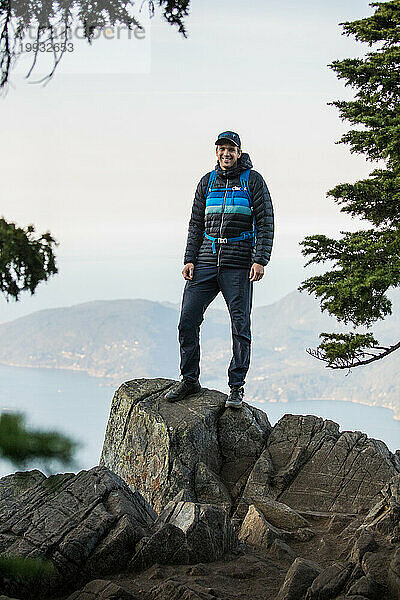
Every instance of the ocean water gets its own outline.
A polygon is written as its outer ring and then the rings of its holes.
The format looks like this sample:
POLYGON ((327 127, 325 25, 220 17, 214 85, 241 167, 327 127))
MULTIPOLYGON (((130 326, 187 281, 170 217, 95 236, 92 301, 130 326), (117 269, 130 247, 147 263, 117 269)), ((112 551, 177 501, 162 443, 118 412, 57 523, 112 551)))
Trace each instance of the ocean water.
MULTIPOLYGON (((59 472, 74 471, 90 468, 98 464, 115 386, 106 386, 98 379, 82 373, 49 369, 17 368, 0 365, 0 411, 19 412, 25 414, 27 424, 33 428, 45 430, 56 430, 67 435, 81 444, 75 455, 75 463, 72 468, 58 468, 59 472)), ((385 408, 365 406, 348 402, 314 400, 282 403, 251 403, 266 412, 273 426, 285 414, 313 414, 339 423, 341 431, 350 430, 362 431, 372 437, 384 441, 392 452, 400 447, 400 421, 393 420, 393 412, 385 408)), ((0 477, 13 472, 17 469, 6 460, 0 460, 0 477)), ((31 462, 28 467, 43 469, 39 462, 31 462)))
MULTIPOLYGON (((25 414, 27 424, 34 429, 47 430, 55 430, 82 444, 75 454, 76 463, 73 467, 57 468, 59 472, 74 472, 97 465, 99 461, 114 388, 102 385, 100 381, 83 373, 52 369, 17 368, 0 365, 0 411, 17 412, 25 414)), ((13 472, 17 469, 7 461, 0 460, 0 476, 13 472)), ((38 468, 42 470, 40 461, 30 463, 29 468, 38 468)))

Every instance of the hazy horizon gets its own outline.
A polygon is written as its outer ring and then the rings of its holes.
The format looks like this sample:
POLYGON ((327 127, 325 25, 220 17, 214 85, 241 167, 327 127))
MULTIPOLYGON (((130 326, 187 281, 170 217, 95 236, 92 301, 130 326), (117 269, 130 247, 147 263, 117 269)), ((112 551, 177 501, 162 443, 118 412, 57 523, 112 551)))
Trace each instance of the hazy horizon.
POLYGON ((333 5, 314 0, 298 3, 288 0, 279 4, 231 1, 227 6, 209 1, 193 3, 186 23, 189 36, 186 40, 158 16, 150 22, 148 42, 151 57, 143 73, 138 72, 138 42, 127 43, 117 40, 76 50, 76 55, 65 56, 51 82, 45 87, 24 82, 22 66, 11 77, 10 91, 3 100, 0 124, 6 144, 2 146, 2 216, 23 226, 33 223, 39 233, 48 229, 61 244, 57 250, 60 274, 38 287, 34 297, 23 295, 19 304, 0 303, 0 320, 8 320, 37 310, 99 299, 144 297, 153 300, 180 302, 184 282, 180 274, 191 205, 197 181, 215 165, 214 137, 224 129, 238 130, 255 166, 268 183, 274 207, 276 228, 273 252, 263 281, 255 286, 254 306, 266 305, 285 296, 316 270, 305 269, 298 242, 306 235, 320 233, 335 236, 343 229, 353 230, 361 224, 343 213, 325 193, 338 183, 363 178, 374 168, 361 156, 351 155, 346 146, 334 144, 348 128, 328 102, 348 97, 352 94, 327 66, 332 60, 364 54, 368 48, 343 35, 339 22, 365 17, 373 12, 366 0, 341 1, 333 5))

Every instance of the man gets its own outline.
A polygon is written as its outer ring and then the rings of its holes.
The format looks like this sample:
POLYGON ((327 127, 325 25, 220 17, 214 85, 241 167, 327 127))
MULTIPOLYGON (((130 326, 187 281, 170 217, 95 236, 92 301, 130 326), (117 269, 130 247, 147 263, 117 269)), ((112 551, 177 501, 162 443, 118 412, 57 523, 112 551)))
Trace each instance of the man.
POLYGON ((165 399, 173 403, 201 390, 199 375, 200 350, 199 333, 205 310, 221 290, 227 305, 231 320, 233 348, 233 356, 228 369, 228 381, 231 392, 226 402, 226 407, 237 408, 242 407, 245 379, 249 367, 251 338, 250 321, 253 282, 262 278, 271 253, 274 232, 273 209, 269 192, 263 177, 252 169, 252 163, 248 154, 242 154, 240 136, 231 130, 219 134, 216 144, 217 164, 215 170, 202 177, 196 190, 189 227, 184 263, 182 274, 186 282, 183 296, 179 329, 182 380, 165 394, 165 399))

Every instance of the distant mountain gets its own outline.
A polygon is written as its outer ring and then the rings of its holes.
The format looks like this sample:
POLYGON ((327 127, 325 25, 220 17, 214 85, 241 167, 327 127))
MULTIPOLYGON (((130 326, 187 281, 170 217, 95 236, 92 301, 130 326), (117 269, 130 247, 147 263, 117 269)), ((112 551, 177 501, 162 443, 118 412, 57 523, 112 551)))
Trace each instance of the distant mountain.
MULTIPOLYGON (((179 306, 145 300, 92 301, 69 307, 39 311, 0 326, 0 362, 7 365, 69 369, 84 371, 98 377, 106 378, 115 384, 123 380, 141 377, 177 377, 179 361, 177 337, 179 306)), ((248 395, 259 401, 280 401, 314 399, 349 400, 365 404, 385 406, 394 410, 396 417, 400 419, 400 351, 373 364, 353 369, 350 374, 342 370, 332 370, 306 353, 304 348, 317 346, 319 332, 347 329, 320 311, 318 302, 312 297, 295 291, 271 305, 255 309, 253 315, 253 353, 247 388, 248 395)), ((226 386, 226 371, 231 355, 230 328, 227 311, 209 309, 202 330, 202 383, 210 387, 226 386)), ((398 341, 400 326, 400 292, 391 295, 393 302, 393 315, 372 328, 382 343, 391 344, 398 341)))
POLYGON ((159 303, 142 300, 117 300, 115 301, 95 301, 63 308, 39 311, 11 322, 0 325, 0 362, 11 365, 69 369, 85 371, 94 376, 110 378, 114 380, 133 376, 138 377, 156 376, 162 373, 169 375, 176 372, 176 328, 177 310, 159 303))

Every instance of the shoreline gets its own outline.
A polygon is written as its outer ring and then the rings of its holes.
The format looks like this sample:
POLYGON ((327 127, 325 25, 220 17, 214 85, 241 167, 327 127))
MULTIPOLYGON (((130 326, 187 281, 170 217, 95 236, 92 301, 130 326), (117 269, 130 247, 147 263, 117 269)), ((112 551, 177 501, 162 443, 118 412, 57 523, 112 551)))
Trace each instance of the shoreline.
MULTIPOLYGON (((138 378, 129 376, 120 378, 115 375, 107 375, 94 371, 82 368, 78 366, 66 366, 34 365, 20 364, 5 362, 0 360, 0 365, 13 368, 30 369, 44 369, 48 370, 80 373, 101 381, 101 385, 109 387, 121 385, 126 380, 138 378)), ((386 404, 379 404, 370 402, 331 397, 307 398, 302 398, 298 400, 288 400, 276 399, 267 401, 263 401, 254 397, 248 396, 252 401, 263 405, 274 404, 287 404, 290 402, 309 402, 320 401, 329 403, 329 401, 351 403, 357 405, 368 406, 372 408, 384 408, 391 411, 393 420, 397 422, 400 421, 400 408, 398 413, 395 408, 386 404)))

